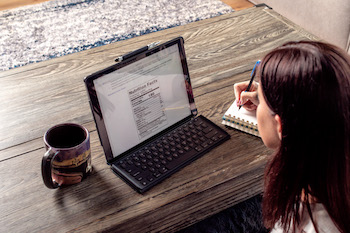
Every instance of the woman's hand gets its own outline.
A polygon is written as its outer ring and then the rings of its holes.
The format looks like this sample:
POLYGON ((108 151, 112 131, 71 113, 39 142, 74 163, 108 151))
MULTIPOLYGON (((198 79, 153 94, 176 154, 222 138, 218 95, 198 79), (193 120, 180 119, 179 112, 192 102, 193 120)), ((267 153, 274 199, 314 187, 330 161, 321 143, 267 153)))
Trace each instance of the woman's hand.
POLYGON ((237 105, 238 107, 242 105, 246 109, 251 111, 256 109, 258 104, 259 104, 257 91, 258 87, 258 83, 257 82, 253 82, 249 92, 245 92, 245 91, 249 84, 249 81, 244 81, 246 82, 242 82, 234 84, 234 93, 237 101, 237 105))

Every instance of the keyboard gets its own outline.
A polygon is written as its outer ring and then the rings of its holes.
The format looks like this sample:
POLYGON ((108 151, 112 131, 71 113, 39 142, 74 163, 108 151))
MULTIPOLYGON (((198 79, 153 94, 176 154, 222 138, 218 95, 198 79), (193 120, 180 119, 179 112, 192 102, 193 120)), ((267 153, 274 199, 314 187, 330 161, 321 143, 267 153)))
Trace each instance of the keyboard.
POLYGON ((113 171, 139 192, 143 193, 188 164, 219 145, 226 140, 230 138, 229 134, 225 131, 203 116, 198 116, 185 123, 179 127, 165 134, 136 151, 131 153, 112 164, 113 171))

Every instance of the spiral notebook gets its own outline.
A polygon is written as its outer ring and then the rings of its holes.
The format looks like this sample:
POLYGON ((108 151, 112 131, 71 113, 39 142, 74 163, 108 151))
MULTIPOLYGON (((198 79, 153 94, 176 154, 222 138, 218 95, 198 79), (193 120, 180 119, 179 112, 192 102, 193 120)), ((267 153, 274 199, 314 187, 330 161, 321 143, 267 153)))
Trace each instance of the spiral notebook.
POLYGON ((252 111, 249 111, 242 107, 239 111, 235 100, 226 112, 222 118, 223 119, 222 124, 226 125, 228 126, 242 131, 260 137, 258 130, 257 120, 256 115, 256 110, 252 111))

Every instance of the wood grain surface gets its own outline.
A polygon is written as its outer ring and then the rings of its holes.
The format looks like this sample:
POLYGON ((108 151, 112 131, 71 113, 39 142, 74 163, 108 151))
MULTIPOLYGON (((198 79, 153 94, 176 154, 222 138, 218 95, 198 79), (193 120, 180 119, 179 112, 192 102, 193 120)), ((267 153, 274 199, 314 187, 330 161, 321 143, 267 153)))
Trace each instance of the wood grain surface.
POLYGON ((265 148, 261 139, 221 125, 221 117, 234 99, 232 85, 236 82, 248 79, 254 63, 270 50, 290 40, 302 40, 317 39, 271 10, 260 7, 245 10, 146 35, 39 63, 18 68, 0 73, 0 98, 2 105, 0 112, 0 232, 88 232, 101 231, 124 232, 174 232, 221 211, 262 192, 263 172, 270 151, 265 148), (113 173, 106 162, 88 104, 88 99, 83 81, 85 76, 113 64, 114 59, 120 55, 155 41, 165 41, 181 35, 185 40, 185 46, 195 98, 199 112, 230 133, 231 139, 167 179, 143 195, 137 193, 113 173), (91 133, 93 173, 80 184, 54 190, 47 189, 42 182, 40 167, 42 157, 45 151, 42 140, 43 133, 51 126, 63 122, 73 122, 85 125, 91 133))
POLYGON ((11 9, 27 5, 31 5, 41 3, 49 0, 0 0, 0 11, 5 10, 11 9))

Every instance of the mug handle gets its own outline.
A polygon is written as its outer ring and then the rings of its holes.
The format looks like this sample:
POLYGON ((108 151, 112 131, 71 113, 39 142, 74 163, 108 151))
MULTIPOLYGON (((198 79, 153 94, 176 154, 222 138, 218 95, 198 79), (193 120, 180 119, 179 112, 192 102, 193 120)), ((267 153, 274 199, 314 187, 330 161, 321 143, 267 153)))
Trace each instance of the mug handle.
POLYGON ((59 152, 60 151, 55 152, 54 153, 50 147, 49 149, 45 154, 42 159, 42 167, 41 165, 42 176, 44 183, 48 188, 53 189, 58 188, 58 183, 53 181, 52 176, 52 163, 54 159, 59 152))

